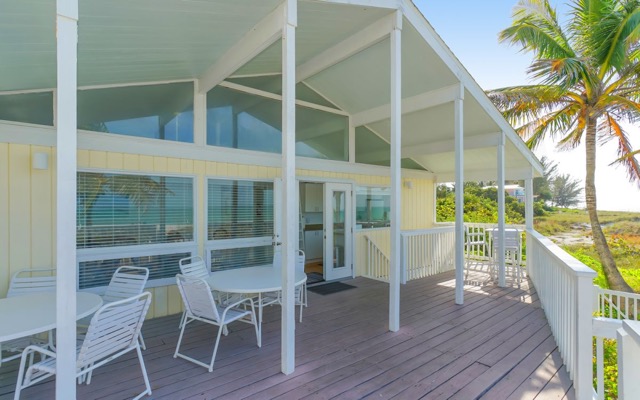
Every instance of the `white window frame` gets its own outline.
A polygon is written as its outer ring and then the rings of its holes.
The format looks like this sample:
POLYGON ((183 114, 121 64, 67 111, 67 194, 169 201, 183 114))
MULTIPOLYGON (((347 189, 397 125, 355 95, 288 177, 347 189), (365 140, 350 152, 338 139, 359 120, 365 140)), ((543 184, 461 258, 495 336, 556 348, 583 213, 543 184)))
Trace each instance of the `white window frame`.
MULTIPOLYGON (((198 181, 196 176, 191 174, 152 173, 140 171, 134 171, 99 169, 78 169, 78 173, 101 173, 113 175, 131 175, 155 177, 171 177, 191 179, 193 195, 193 239, 187 242, 159 243, 139 245, 87 248, 77 249, 76 271, 77 277, 77 290, 101 294, 105 292, 107 286, 102 286, 80 289, 80 263, 84 262, 115 259, 129 258, 182 253, 190 253, 192 257, 198 255, 198 242, 199 222, 197 218, 198 214, 198 181)), ((166 286, 175 284, 175 276, 156 279, 149 279, 145 287, 150 288, 166 286)))
POLYGON ((205 258, 209 269, 211 269, 211 253, 215 250, 220 250, 246 248, 264 246, 280 242, 281 236, 281 179, 275 179, 245 178, 223 176, 205 176, 204 194, 205 212, 204 214, 203 229, 205 240, 205 258), (274 197, 274 221, 273 236, 269 241, 264 237, 243 238, 235 239, 222 239, 217 240, 209 239, 208 206, 209 182, 213 180, 239 181, 252 182, 264 182, 273 183, 274 197))

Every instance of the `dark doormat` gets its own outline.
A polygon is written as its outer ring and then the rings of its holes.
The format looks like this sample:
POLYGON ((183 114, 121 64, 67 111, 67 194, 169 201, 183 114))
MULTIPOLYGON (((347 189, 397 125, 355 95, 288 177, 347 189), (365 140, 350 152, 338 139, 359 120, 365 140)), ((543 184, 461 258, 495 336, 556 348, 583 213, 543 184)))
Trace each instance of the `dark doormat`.
POLYGON ((319 282, 323 282, 324 280, 323 274, 315 272, 310 272, 312 273, 307 273, 307 284, 308 286, 319 282))
POLYGON ((357 287, 351 285, 340 282, 334 282, 330 283, 321 285, 317 285, 313 287, 308 287, 307 290, 321 295, 327 295, 355 288, 357 287))

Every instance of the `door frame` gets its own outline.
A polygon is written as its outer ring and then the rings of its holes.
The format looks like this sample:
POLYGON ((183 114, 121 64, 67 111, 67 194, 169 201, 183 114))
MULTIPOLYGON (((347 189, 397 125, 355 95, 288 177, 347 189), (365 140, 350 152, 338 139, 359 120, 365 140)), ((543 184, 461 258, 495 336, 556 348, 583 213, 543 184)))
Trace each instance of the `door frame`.
MULTIPOLYGON (((351 217, 350 221, 352 234, 351 235, 351 261, 352 265, 351 272, 351 278, 356 278, 356 249, 355 220, 355 188, 357 184, 354 180, 350 179, 330 178, 326 177, 308 176, 295 176, 298 183, 297 187, 299 188, 301 183, 317 183, 325 185, 328 184, 346 184, 351 186, 351 217)), ((324 261, 325 254, 324 247, 324 237, 323 240, 323 266, 327 265, 324 261)), ((323 267, 323 277, 326 279, 326 272, 323 267)), ((324 207, 324 194, 323 197, 323 216, 325 212, 324 207)), ((298 203, 298 209, 300 206, 299 201, 298 203)), ((323 217, 323 225, 324 223, 324 215, 323 217)))
POLYGON ((324 216, 323 225, 324 242, 323 249, 323 270, 325 281, 333 281, 354 276, 354 253, 353 238, 354 234, 353 207, 353 183, 325 182, 323 193, 324 194, 323 207, 324 216), (335 256, 333 249, 335 249, 333 235, 334 231, 328 227, 333 227, 333 221, 331 201, 332 201, 334 192, 345 192, 345 200, 344 231, 345 238, 344 243, 344 262, 345 266, 340 268, 339 271, 333 269, 333 260, 335 256), (331 242, 331 246, 327 245, 331 242))

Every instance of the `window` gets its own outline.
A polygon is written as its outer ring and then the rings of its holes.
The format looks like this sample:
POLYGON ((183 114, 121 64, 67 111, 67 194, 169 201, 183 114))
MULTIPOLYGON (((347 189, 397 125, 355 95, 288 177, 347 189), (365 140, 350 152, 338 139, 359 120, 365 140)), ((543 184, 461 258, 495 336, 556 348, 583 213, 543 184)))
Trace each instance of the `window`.
POLYGON ((356 187, 356 224, 359 229, 367 229, 385 227, 390 226, 390 205, 391 197, 389 188, 367 187, 356 187))
MULTIPOLYGON (((368 128, 361 126, 355 128, 356 142, 356 154, 355 161, 358 163, 386 166, 390 166, 390 144, 368 128)), ((404 157, 401 161, 401 167, 406 169, 425 170, 424 168, 412 159, 404 157)))
MULTIPOLYGON (((255 95, 219 86, 207 93, 207 145, 275 153, 281 153, 282 143, 281 125, 282 121, 281 101, 255 95)), ((296 106, 296 154, 300 156, 344 161, 348 160, 348 117, 307 107, 296 106)))
POLYGON ((0 95, 0 120, 12 121, 42 125, 53 126, 53 92, 43 92, 41 93, 13 94, 9 95, 0 95))
POLYGON ((275 219, 274 182, 211 179, 208 181, 207 204, 207 249, 212 271, 269 264, 272 262, 275 219))
POLYGON ((172 278, 179 272, 178 259, 189 256, 197 250, 194 234, 194 199, 192 178, 102 173, 96 172, 79 172, 77 184, 77 243, 79 263, 79 287, 82 289, 107 285, 115 269, 122 265, 144 266, 150 269, 150 279, 172 278))
POLYGON ((193 143, 193 107, 194 91, 192 82, 155 85, 123 87, 100 89, 84 90, 78 91, 78 129, 173 141, 193 143))

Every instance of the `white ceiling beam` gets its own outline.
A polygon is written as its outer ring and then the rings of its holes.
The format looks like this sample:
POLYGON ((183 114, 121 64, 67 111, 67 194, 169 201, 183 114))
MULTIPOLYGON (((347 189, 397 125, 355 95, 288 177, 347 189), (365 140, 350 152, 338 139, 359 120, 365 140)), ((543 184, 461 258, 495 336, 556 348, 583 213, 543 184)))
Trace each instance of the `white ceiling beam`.
POLYGON ((398 23, 396 13, 393 13, 378 20, 355 34, 324 51, 296 68, 296 81, 300 82, 352 56, 381 41, 389 35, 391 31, 398 23))
MULTIPOLYGON (((474 182, 488 180, 498 180, 497 167, 492 169, 482 170, 475 170, 465 169, 464 174, 464 182, 474 182)), ((506 168, 504 179, 509 180, 514 180, 531 179, 533 174, 531 167, 525 167, 521 168, 506 168)), ((451 182, 455 181, 455 172, 446 172, 444 173, 436 173, 436 180, 438 183, 451 182)))
MULTIPOLYGON (((410 146, 404 146, 402 149, 402 158, 408 158, 437 154, 454 152, 454 140, 443 140, 441 141, 410 146)), ((464 149, 469 150, 494 147, 501 143, 502 133, 490 133, 465 137, 464 144, 464 149)), ((358 155, 359 162, 374 162, 388 159, 389 152, 385 150, 381 150, 361 155, 358 155)))
POLYGON ((240 68, 271 45, 281 38, 284 19, 284 5, 281 5, 259 22, 237 42, 214 64, 202 75, 199 78, 199 93, 206 93, 240 68))
MULTIPOLYGON (((402 100, 402 113, 406 114, 422 110, 451 102, 452 102, 460 96, 461 88, 461 84, 455 84, 407 98, 402 100)), ((387 104, 377 107, 357 113, 352 116, 352 122, 354 126, 360 126, 384 120, 390 118, 390 105, 387 104)))

